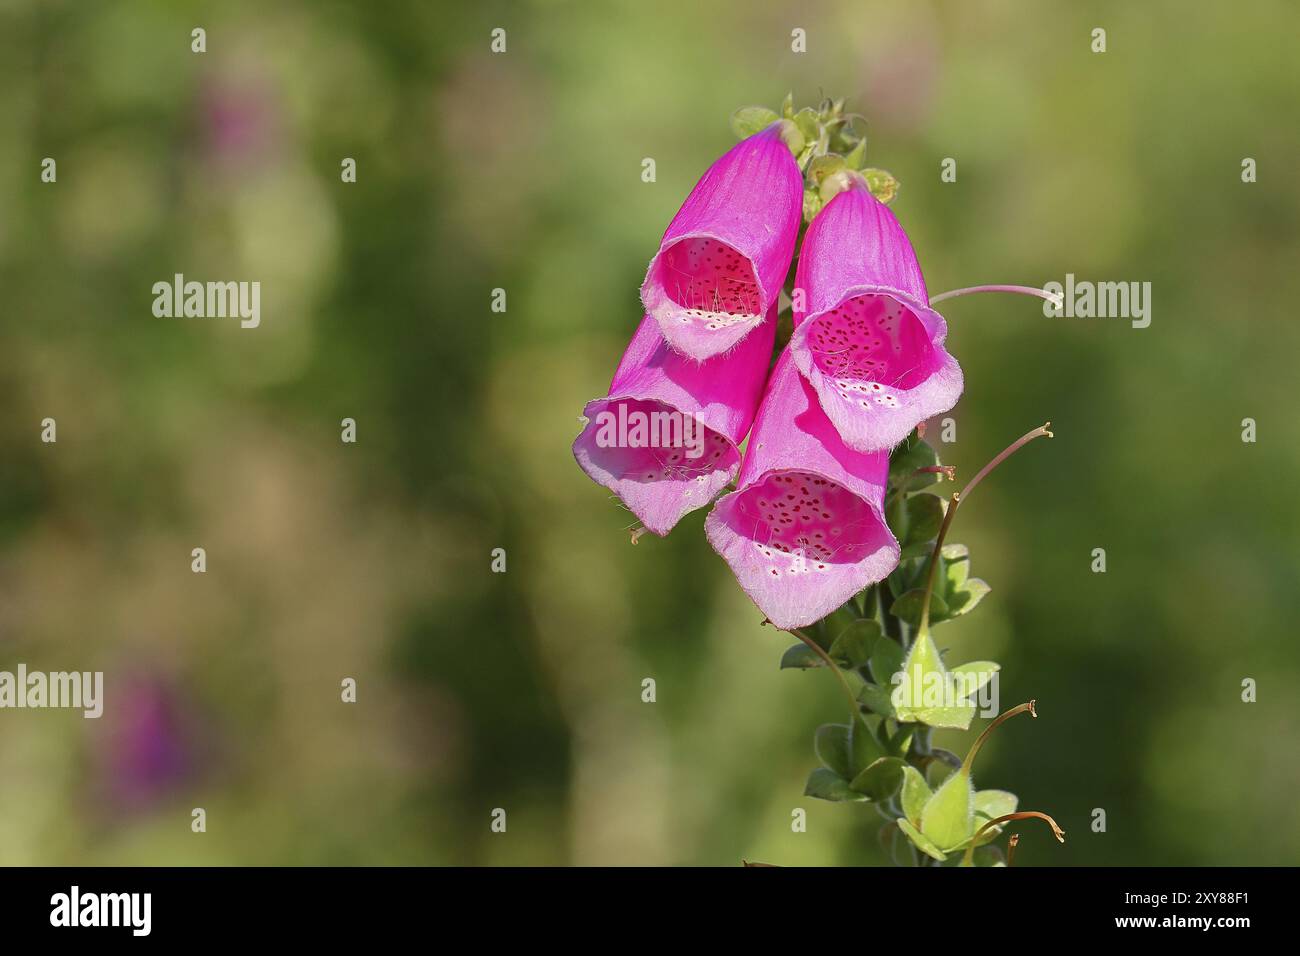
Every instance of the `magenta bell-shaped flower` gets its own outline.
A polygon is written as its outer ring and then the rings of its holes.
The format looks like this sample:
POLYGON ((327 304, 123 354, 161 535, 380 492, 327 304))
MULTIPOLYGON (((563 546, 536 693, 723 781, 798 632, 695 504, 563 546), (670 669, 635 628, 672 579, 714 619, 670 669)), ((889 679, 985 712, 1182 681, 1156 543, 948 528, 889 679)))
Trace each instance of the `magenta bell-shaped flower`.
POLYGON ((815 389, 823 409, 848 447, 865 453, 890 448, 901 441, 921 422, 955 406, 964 383, 960 366, 944 347, 948 325, 931 307, 922 273, 909 239, 891 211, 872 196, 861 180, 856 180, 820 211, 809 227, 801 248, 795 284, 795 329, 789 347, 794 363, 815 389))
POLYGON ((859 591, 887 576, 896 567, 901 551, 882 514, 889 464, 887 451, 864 454, 847 448, 822 409, 812 388, 798 373, 787 350, 778 361, 757 416, 735 492, 722 497, 706 519, 705 530, 712 547, 727 561, 745 592, 776 626, 786 630, 809 625, 831 613, 859 591))
POLYGON ((651 263, 641 290, 642 303, 672 347, 695 360, 704 360, 729 350, 761 324, 769 309, 776 304, 790 265, 802 217, 803 177, 783 138, 780 121, 737 144, 710 167, 671 222, 651 263))
POLYGON ((644 317, 617 370, 607 396, 588 403, 583 412, 587 422, 572 446, 575 458, 590 478, 613 491, 650 531, 663 536, 686 514, 709 503, 736 475, 741 460, 737 446, 750 428, 765 383, 775 338, 775 304, 761 324, 728 354, 699 363, 669 348, 652 316, 644 317))

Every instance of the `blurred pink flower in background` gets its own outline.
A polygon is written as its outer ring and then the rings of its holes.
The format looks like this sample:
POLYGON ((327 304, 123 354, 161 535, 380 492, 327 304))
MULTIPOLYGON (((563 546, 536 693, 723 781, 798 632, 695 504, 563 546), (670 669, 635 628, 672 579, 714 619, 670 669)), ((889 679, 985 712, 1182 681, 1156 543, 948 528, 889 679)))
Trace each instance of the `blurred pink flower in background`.
POLYGON ((205 80, 200 92, 200 103, 206 152, 219 163, 228 166, 260 165, 273 155, 277 147, 280 133, 278 112, 273 104, 273 91, 269 85, 254 78, 217 75, 205 80))
POLYGON ((103 720, 107 725, 107 739, 101 752, 102 781, 110 802, 124 809, 143 810, 172 795, 191 778, 196 768, 196 741, 191 716, 181 700, 183 694, 169 681, 155 677, 137 677, 126 682, 124 686, 107 688, 103 720))

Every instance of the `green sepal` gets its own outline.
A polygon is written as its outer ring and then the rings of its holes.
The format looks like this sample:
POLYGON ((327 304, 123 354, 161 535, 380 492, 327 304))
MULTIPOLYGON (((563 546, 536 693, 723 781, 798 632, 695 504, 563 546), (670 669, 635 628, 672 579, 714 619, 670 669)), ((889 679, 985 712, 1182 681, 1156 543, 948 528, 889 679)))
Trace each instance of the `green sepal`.
POLYGON ((933 843, 947 852, 967 841, 972 834, 973 812, 973 790, 968 773, 959 770, 947 779, 932 795, 922 810, 920 829, 933 843))
POLYGON ((917 848, 936 860, 942 862, 947 859, 946 854, 920 831, 904 818, 899 818, 896 822, 900 828, 908 837, 917 848))
POLYGON ((820 193, 818 189, 806 189, 804 193, 803 210, 803 219, 806 224, 810 224, 824 205, 820 193))
POLYGON ((744 139, 763 131, 781 118, 777 113, 768 108, 760 106, 748 106, 737 109, 730 118, 730 125, 733 132, 739 139, 744 139))
POLYGON ((865 136, 855 144, 845 156, 845 164, 850 168, 857 170, 861 170, 865 164, 866 144, 865 136))
POLYGON ((898 180, 890 173, 882 169, 872 168, 860 170, 867 183, 868 188, 875 198, 886 205, 890 204, 896 196, 899 188, 898 180))
POLYGON ((827 154, 816 158, 809 164, 808 176, 818 188, 826 177, 840 170, 845 168, 845 158, 836 154, 827 154))
POLYGON ((924 722, 927 726, 966 730, 975 716, 976 708, 971 702, 949 705, 947 701, 955 699, 955 688, 950 674, 945 668, 931 636, 927 633, 920 633, 914 641, 904 664, 905 678, 895 689, 893 700, 898 721, 924 722), (936 701, 930 698, 938 692, 940 699, 936 701))
POLYGON ((933 792, 923 776, 917 769, 909 764, 904 766, 901 793, 901 806, 904 816, 915 826, 919 827, 925 807, 932 796, 933 792))

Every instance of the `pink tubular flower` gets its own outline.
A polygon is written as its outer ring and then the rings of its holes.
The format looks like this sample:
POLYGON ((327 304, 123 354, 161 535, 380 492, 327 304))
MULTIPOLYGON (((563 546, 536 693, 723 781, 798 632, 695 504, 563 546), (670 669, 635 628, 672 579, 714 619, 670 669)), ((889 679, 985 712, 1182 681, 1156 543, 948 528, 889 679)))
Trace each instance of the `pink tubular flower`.
POLYGON ((736 475, 740 459, 737 445, 750 428, 766 377, 775 335, 775 305, 764 322, 729 354, 701 363, 678 354, 666 344, 652 316, 645 316, 617 369, 607 397, 589 402, 583 412, 588 421, 572 447, 576 459, 591 479, 614 492, 651 532, 664 536, 685 514, 710 502, 736 475))
POLYGON ((944 346, 948 325, 930 306, 922 273, 909 240, 894 215, 858 181, 833 198, 812 221, 802 244, 795 286, 795 330, 789 346, 796 366, 813 386, 828 416, 848 447, 865 452, 889 448, 904 439, 916 425, 934 415, 951 409, 960 397, 963 381, 960 367, 944 346))
POLYGON ((782 123, 777 123, 739 143, 710 167, 669 225, 641 288, 641 301, 673 348, 700 361, 729 350, 756 328, 777 300, 790 264, 802 216, 803 176, 781 135, 782 123))
POLYGON ((736 492, 722 497, 706 520, 705 531, 712 546, 726 560, 746 593, 778 628, 791 629, 809 625, 835 610, 862 589, 888 575, 898 563, 900 550, 882 515, 888 472, 888 452, 863 454, 847 448, 821 408, 809 384, 798 373, 787 350, 777 363, 750 437, 736 492))

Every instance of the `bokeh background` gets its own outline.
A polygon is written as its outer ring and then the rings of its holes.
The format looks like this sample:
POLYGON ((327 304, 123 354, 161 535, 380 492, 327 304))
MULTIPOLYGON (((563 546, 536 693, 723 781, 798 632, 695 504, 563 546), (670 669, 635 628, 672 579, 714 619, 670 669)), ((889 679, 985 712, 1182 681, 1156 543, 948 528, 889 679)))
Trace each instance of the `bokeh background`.
MULTIPOLYGON (((726 119, 736 106, 844 95, 868 119, 869 158, 903 182, 894 209, 913 238, 933 292, 980 283, 1091 279, 1153 282, 1153 321, 1046 319, 1033 299, 979 296, 944 304, 968 384, 944 458, 968 476, 1015 436, 1051 418, 1058 438, 1029 447, 980 489, 953 528, 994 590, 978 611, 940 632, 959 660, 999 659, 1004 704, 1037 697, 1040 720, 1006 725, 980 757, 979 780, 1054 814, 1071 837, 1064 847, 1026 826, 1019 860, 1032 865, 1297 863, 1300 859, 1297 526, 1300 203, 1296 5, 1285 2, 1181 3, 561 2, 0 2, 0 668, 104 670, 107 710, 98 722, 67 711, 0 711, 0 864, 606 864, 880 864, 873 810, 803 798, 814 727, 843 717, 829 674, 777 670, 787 640, 761 620, 704 540, 698 511, 668 537, 629 544, 630 515, 575 467, 569 451, 583 403, 602 393, 639 316, 637 289, 663 229, 696 178, 732 141, 726 119), (262 282, 262 326, 153 317, 151 285, 174 275, 262 282), (190 808, 206 808, 207 833, 190 833, 190 808), (958 159, 958 182, 940 182, 941 158, 958 159), (808 810, 808 833, 791 833, 791 808, 808 810), (207 574, 190 572, 191 548, 207 549, 207 574), (341 418, 358 421, 357 444, 340 442, 341 418), (358 703, 340 702, 342 678, 358 680, 358 703), (489 52, 492 28, 507 29, 507 53, 489 52), (39 441, 44 417, 57 419, 58 444, 39 441), (357 159, 358 183, 340 182, 342 158, 357 159), (1241 183, 1242 158, 1257 160, 1259 183, 1241 183), (58 183, 39 182, 45 156, 57 159, 58 183), (491 549, 506 548, 507 573, 490 573, 491 549), (1107 549, 1108 573, 1090 573, 1094 547, 1107 549), (1108 30, 1108 52, 1089 51, 1095 26, 1108 30), (642 678, 657 679, 657 703, 641 703, 642 678), (192 28, 207 30, 207 53, 190 52, 192 28), (807 30, 808 53, 790 52, 793 28, 807 30), (1240 702, 1245 677, 1258 681, 1258 703, 1240 702), (488 828, 495 807, 508 810, 506 834, 488 828), (1241 442, 1244 417, 1258 420, 1258 442, 1241 442), (493 288, 507 290, 506 313, 489 311, 493 288), (1107 811, 1107 832, 1090 832, 1093 808, 1107 811), (644 157, 656 159, 657 182, 640 181, 644 157)), ((979 727, 946 739, 962 752, 979 727)))

